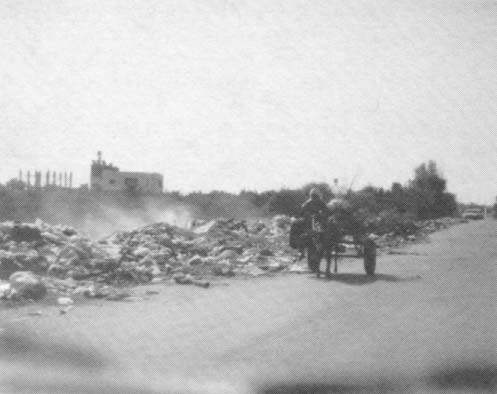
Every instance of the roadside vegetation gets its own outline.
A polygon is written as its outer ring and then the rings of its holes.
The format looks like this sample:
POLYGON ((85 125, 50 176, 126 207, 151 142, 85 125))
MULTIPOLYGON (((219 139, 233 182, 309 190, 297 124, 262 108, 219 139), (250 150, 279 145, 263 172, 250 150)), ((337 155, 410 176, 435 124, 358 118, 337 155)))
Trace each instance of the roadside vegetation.
POLYGON ((90 223, 94 229, 98 222, 108 224, 107 229, 121 225, 127 227, 141 225, 158 221, 169 221, 179 225, 195 218, 204 219, 218 217, 224 217, 240 219, 266 217, 282 214, 291 216, 298 215, 301 205, 307 198, 309 190, 313 187, 319 189, 325 202, 335 198, 346 199, 357 219, 370 223, 373 231, 381 233, 386 232, 393 227, 408 226, 415 220, 424 220, 457 215, 458 207, 455 196, 447 191, 446 182, 433 160, 418 166, 414 171, 413 178, 405 184, 395 183, 389 188, 370 186, 357 190, 344 190, 338 191, 326 183, 310 183, 300 188, 292 189, 271 190, 262 192, 244 190, 237 194, 220 191, 188 193, 168 192, 161 195, 137 195, 118 193, 97 193, 86 189, 34 190, 27 190, 22 182, 10 181, 5 185, 0 185, 0 220, 34 221, 38 217, 48 222, 69 224, 84 229, 90 223))

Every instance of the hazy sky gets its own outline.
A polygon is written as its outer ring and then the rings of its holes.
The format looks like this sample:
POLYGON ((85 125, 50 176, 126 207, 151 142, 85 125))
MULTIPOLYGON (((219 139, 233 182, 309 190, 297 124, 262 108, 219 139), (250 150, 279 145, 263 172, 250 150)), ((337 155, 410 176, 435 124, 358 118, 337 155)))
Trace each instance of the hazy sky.
POLYGON ((461 201, 493 202, 497 191, 497 7, 496 1, 446 0, 421 1, 319 0, 120 1, 0 0, 0 183, 18 175, 18 169, 73 171, 76 183, 88 183, 90 162, 101 149, 105 159, 125 170, 162 172, 166 189, 184 191, 222 189, 231 191, 300 186, 309 181, 356 180, 354 187, 370 184, 387 187, 394 181, 406 182, 419 163, 435 158, 448 181, 448 187, 461 201))

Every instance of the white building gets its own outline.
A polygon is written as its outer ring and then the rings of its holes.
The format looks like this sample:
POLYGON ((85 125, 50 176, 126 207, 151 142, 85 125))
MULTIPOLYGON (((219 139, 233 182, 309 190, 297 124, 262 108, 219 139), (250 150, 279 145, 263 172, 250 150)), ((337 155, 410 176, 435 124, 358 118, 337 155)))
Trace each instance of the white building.
POLYGON ((156 173, 134 172, 123 172, 113 165, 102 160, 101 152, 98 152, 98 158, 92 162, 91 171, 91 189, 99 191, 126 191, 142 193, 161 193, 163 189, 163 175, 156 173))

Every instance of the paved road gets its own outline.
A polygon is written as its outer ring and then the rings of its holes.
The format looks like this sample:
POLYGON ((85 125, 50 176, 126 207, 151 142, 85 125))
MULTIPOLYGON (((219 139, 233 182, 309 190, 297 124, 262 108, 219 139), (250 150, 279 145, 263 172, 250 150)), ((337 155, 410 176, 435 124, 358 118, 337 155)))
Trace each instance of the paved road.
MULTIPOLYGON (((332 280, 318 279, 309 275, 285 275, 274 278, 228 281, 229 285, 218 284, 209 289, 158 285, 137 290, 140 295, 151 289, 159 290, 160 294, 130 303, 97 303, 78 306, 62 317, 55 308, 47 308, 42 316, 25 318, 26 310, 0 312, 6 332, 28 332, 30 338, 75 344, 87 352, 100 353, 108 363, 108 368, 91 358, 74 366, 83 368, 94 381, 116 375, 116 369, 139 384, 187 388, 204 392, 232 392, 235 387, 243 392, 247 384, 290 382, 326 382, 339 391, 358 384, 367 393, 373 387, 383 392, 393 385, 393 392, 422 387, 430 375, 439 389, 449 388, 465 392, 470 389, 488 390, 489 385, 478 386, 476 381, 495 379, 497 339, 496 332, 496 266, 497 258, 496 221, 486 220, 452 227, 431 236, 431 243, 413 245, 403 250, 404 255, 381 256, 378 261, 378 274, 374 280, 363 275, 360 261, 343 261, 339 273, 332 280)), ((58 362, 55 358, 49 362, 62 368, 68 361, 58 362)), ((49 347, 41 351, 53 352, 53 348, 49 347)), ((38 365, 48 363, 40 359, 38 365)))

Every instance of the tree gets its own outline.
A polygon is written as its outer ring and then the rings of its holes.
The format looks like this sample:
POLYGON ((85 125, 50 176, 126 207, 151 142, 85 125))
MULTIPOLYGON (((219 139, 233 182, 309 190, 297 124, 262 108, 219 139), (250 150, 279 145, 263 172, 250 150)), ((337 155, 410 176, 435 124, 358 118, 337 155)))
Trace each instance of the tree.
POLYGON ((21 180, 20 180, 16 178, 12 178, 14 179, 10 179, 6 184, 6 186, 8 189, 15 190, 25 190, 26 188, 26 183, 21 180))
POLYGON ((306 197, 303 191, 301 190, 282 189, 274 194, 270 199, 268 203, 268 209, 269 213, 274 214, 297 215, 300 213, 301 206, 304 201, 306 197))
POLYGON ((422 219, 434 218, 448 215, 452 215, 457 211, 457 206, 454 195, 446 192, 446 180, 441 176, 435 161, 429 161, 427 164, 423 163, 415 169, 415 174, 414 179, 410 181, 409 188, 409 194, 410 205, 416 216, 422 219))

